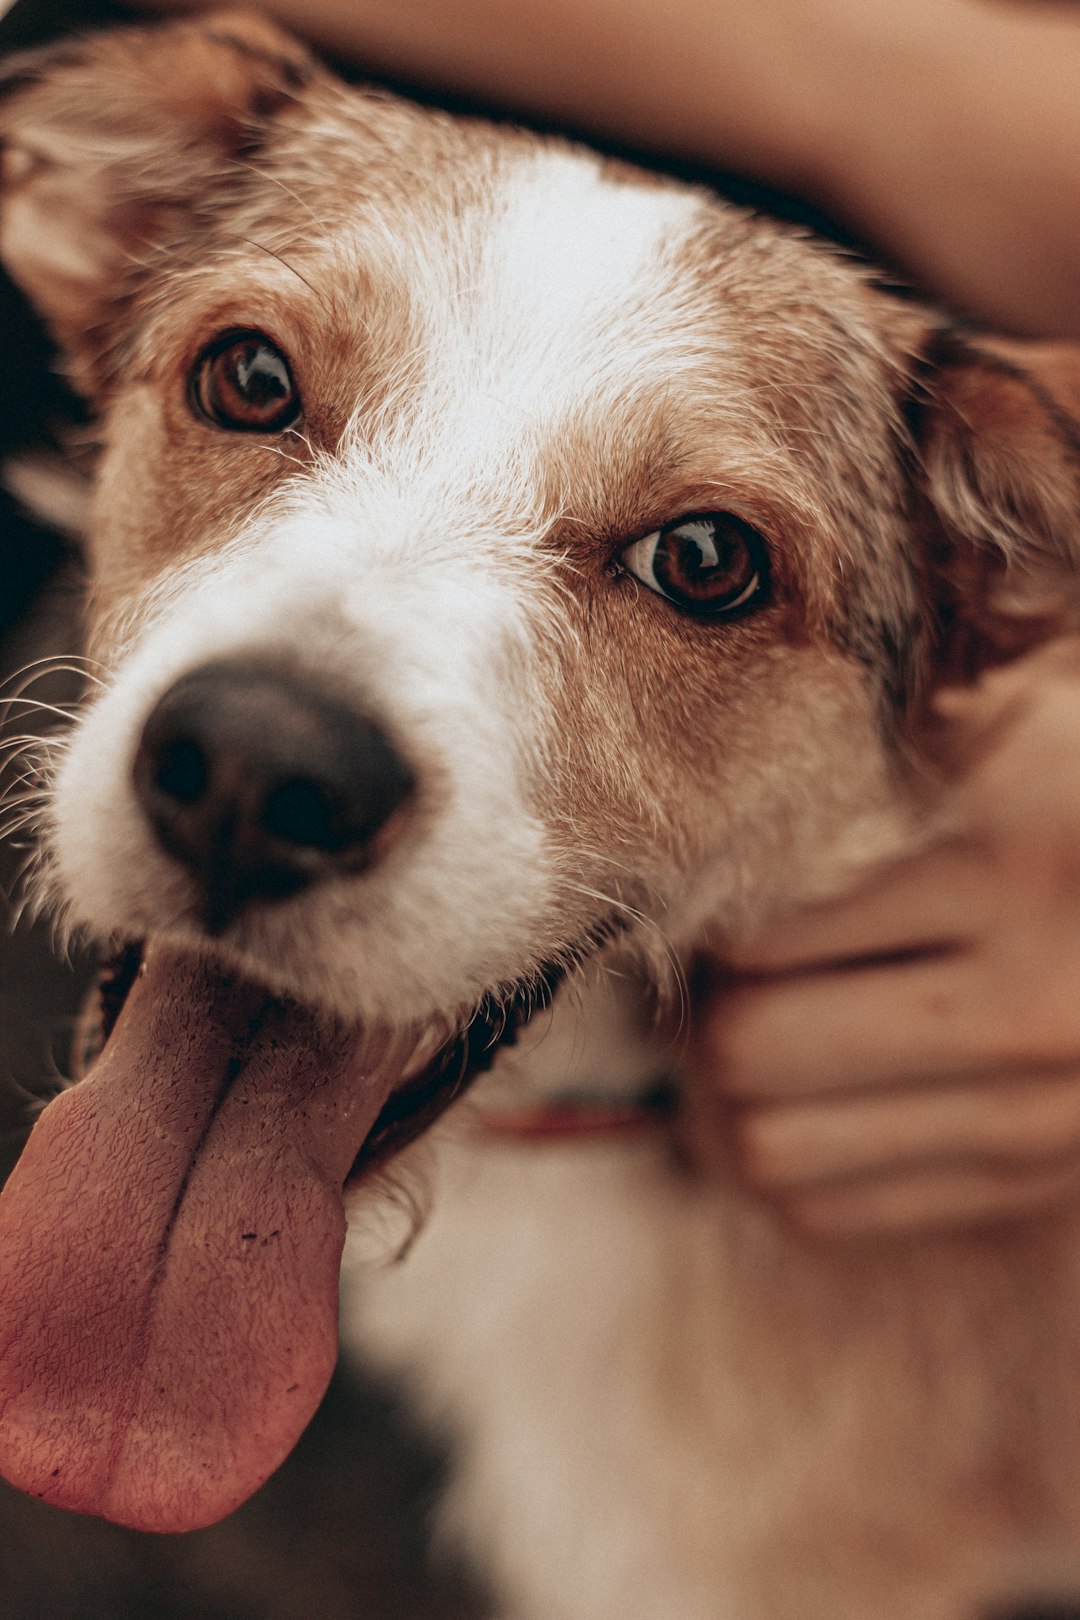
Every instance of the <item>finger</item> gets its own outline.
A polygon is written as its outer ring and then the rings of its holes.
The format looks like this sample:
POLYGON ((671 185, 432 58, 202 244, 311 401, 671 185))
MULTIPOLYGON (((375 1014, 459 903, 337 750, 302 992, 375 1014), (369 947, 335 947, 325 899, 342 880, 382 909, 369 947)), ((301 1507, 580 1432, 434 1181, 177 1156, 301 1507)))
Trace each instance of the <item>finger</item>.
MULTIPOLYGON (((958 1081, 1014 1067, 1027 1067, 1031 1056, 1010 1051, 1021 1023, 993 985, 965 955, 887 964, 850 972, 840 970, 737 986, 702 1009, 692 1029, 694 1083, 730 1098, 757 1099, 794 1095, 809 1096, 916 1084, 927 1075, 952 1076, 958 1081)), ((1047 1064, 1070 1053, 1045 1052, 1047 1064)))
POLYGON ((932 696, 931 710, 949 729, 950 741, 973 736, 977 739, 1001 723, 1016 724, 1052 691, 1062 684, 1072 687, 1080 673, 1080 637, 1059 636, 1045 642, 1023 657, 984 671, 976 682, 939 688, 932 696))
POLYGON ((753 972, 791 971, 872 957, 950 948, 982 934, 1000 904, 984 856, 976 847, 954 841, 919 853, 876 873, 870 880, 840 900, 805 909, 734 945, 726 957, 736 969, 753 972))
POLYGON ((1022 724, 1033 708, 1038 689, 1028 669, 1021 680, 1000 682, 998 672, 990 672, 973 685, 941 689, 935 695, 920 736, 920 744, 928 759, 933 760, 945 778, 962 779, 978 768, 1015 729, 1022 724))
POLYGON ((742 1175, 760 1189, 778 1191, 808 1188, 821 1183, 971 1160, 990 1162, 1022 1171, 1061 1161, 1063 1154, 1080 1155, 1080 1070, 1072 1068, 1057 1074, 1018 1078, 1013 1076, 975 1086, 936 1087, 879 1096, 832 1098, 811 1103, 775 1104, 741 1110, 726 1123, 734 1141, 734 1155, 742 1175))
POLYGON ((1080 1196, 1080 1159, 1026 1174, 978 1165, 912 1172, 886 1182, 870 1181, 806 1193, 783 1202, 784 1214, 802 1230, 829 1237, 864 1237, 908 1234, 1005 1223, 1036 1214, 1080 1196))

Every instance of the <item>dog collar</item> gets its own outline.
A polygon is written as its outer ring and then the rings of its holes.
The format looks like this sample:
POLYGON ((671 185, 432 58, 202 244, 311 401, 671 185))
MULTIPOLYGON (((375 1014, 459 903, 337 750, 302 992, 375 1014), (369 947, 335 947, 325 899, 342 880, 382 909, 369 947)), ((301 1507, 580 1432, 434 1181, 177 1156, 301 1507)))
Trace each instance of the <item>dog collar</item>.
POLYGON ((479 1133, 488 1137, 558 1143, 569 1139, 634 1138, 656 1132, 670 1120, 674 1105, 674 1090, 668 1082, 661 1082, 636 1096, 621 1098, 583 1093, 545 1098, 527 1104, 480 1108, 475 1111, 474 1117, 479 1133))

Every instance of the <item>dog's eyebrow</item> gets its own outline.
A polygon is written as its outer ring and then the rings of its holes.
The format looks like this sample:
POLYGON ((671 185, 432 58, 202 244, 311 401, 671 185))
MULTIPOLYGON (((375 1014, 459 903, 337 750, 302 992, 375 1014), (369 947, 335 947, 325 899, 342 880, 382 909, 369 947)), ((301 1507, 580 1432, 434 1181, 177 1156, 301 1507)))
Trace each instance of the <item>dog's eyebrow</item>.
POLYGON ((323 292, 297 269, 284 255, 255 238, 240 235, 237 240, 269 256, 280 264, 305 285, 322 306, 327 308, 327 300, 323 292))

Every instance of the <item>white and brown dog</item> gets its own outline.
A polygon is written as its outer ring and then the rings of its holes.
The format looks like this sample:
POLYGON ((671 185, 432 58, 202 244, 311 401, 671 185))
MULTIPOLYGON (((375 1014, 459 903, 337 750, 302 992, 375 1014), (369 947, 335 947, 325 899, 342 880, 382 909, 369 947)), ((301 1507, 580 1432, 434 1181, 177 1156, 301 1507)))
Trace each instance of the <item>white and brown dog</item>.
MULTIPOLYGON (((141 941, 141 966, 95 1072, 46 1109, 0 1207, 0 1467, 44 1500, 159 1531, 197 1527, 231 1510, 274 1469, 310 1415, 333 1365, 344 1195, 435 1116, 562 977, 585 1034, 524 1040, 500 1084, 555 1084, 602 1061, 614 1085, 633 1091, 670 1064, 603 996, 612 953, 662 1005, 688 953, 840 882, 860 855, 911 835, 918 819, 902 746, 904 709, 940 668, 1012 647, 1075 570, 1080 463, 1061 357, 965 343, 827 250, 712 199, 555 141, 449 117, 345 86, 263 21, 232 15, 80 41, 15 65, 6 82, 0 254, 52 328, 99 421, 101 449, 88 536, 89 644, 104 683, 71 732, 46 787, 44 896, 61 918, 109 948, 141 941)), ((573 1620, 967 1620, 1036 1560, 1080 1539, 1080 1217, 1074 1211, 1029 1229, 841 1247, 800 1239, 744 1191, 681 1173, 665 1138, 526 1152, 446 1133, 431 1222, 408 1264, 363 1288, 349 1323, 415 1377, 423 1402, 460 1445, 451 1511, 517 1618, 573 1620)))

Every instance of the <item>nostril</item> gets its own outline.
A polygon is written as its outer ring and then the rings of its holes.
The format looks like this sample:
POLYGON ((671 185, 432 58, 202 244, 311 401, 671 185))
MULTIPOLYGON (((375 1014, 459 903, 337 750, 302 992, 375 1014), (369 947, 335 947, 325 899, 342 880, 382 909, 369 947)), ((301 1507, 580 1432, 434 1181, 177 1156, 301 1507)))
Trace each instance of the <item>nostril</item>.
POLYGON ((262 828, 273 837, 288 843, 324 851, 334 851, 349 839, 341 826, 341 821, 324 791, 313 780, 293 779, 271 789, 264 804, 261 819, 262 828))
POLYGON ((210 779, 210 766, 204 750, 194 739, 182 736, 167 742, 162 749, 153 772, 153 784, 160 792, 184 805, 193 805, 203 798, 207 791, 210 779))

